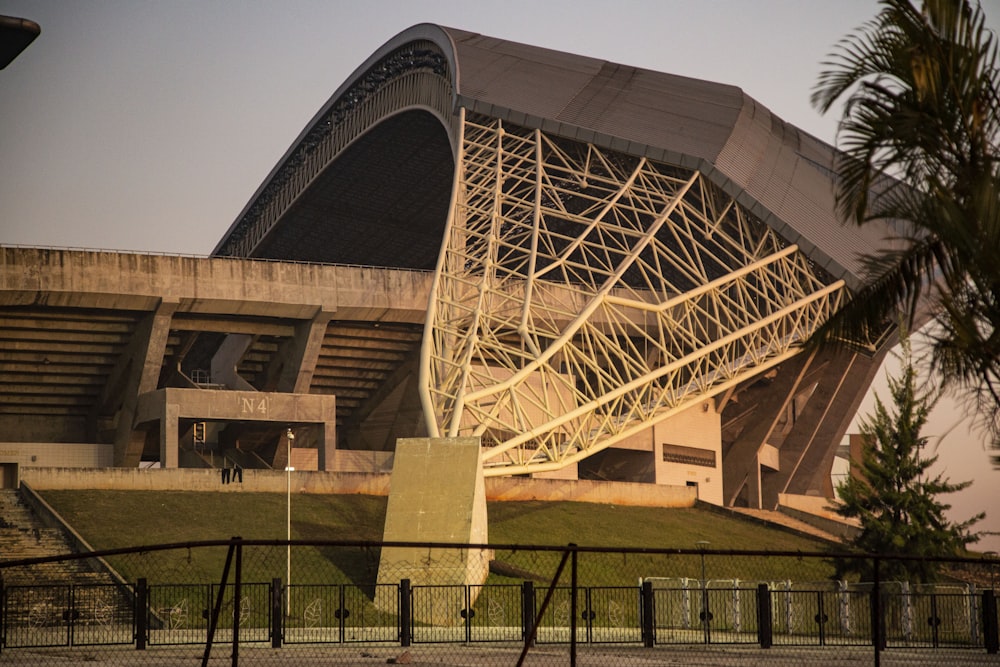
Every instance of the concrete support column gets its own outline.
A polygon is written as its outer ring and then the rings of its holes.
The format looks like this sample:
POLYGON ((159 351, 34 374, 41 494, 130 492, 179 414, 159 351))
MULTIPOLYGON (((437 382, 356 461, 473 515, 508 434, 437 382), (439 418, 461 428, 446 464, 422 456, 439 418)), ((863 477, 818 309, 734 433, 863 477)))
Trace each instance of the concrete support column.
POLYGON ((296 326, 295 334, 282 345, 268 369, 264 387, 265 391, 272 391, 298 393, 309 393, 325 335, 332 316, 331 312, 321 310, 311 320, 302 322, 296 326))
POLYGON ((244 391, 256 391, 255 387, 237 374, 237 366, 253 342, 254 337, 246 334, 228 334, 211 360, 211 382, 225 385, 229 389, 244 391))
POLYGON ((870 386, 888 350, 887 346, 873 356, 841 353, 830 366, 837 369, 837 382, 823 382, 817 392, 822 399, 818 401, 810 401, 809 407, 815 408, 801 417, 793 443, 796 447, 790 449, 787 458, 783 450, 782 466, 790 471, 778 492, 799 495, 823 495, 830 487, 831 462, 850 423, 866 393, 864 389, 870 386))
POLYGON ((759 378, 755 378, 739 389, 726 405, 732 412, 723 412, 723 423, 731 413, 739 415, 749 409, 760 416, 751 423, 750 427, 742 430, 736 439, 724 447, 723 459, 724 505, 729 506, 738 505, 738 500, 743 494, 749 507, 760 508, 761 472, 759 462, 759 450, 767 444, 769 437, 778 425, 795 395, 807 381, 808 373, 815 368, 815 355, 802 353, 778 367, 774 378, 769 382, 762 382, 759 378))
POLYGON ((336 456, 335 458, 336 440, 336 424, 331 420, 319 425, 319 437, 317 438, 318 454, 318 469, 321 471, 333 471, 335 468, 336 456))
POLYGON ((156 389, 170 330, 173 315, 179 306, 177 302, 162 301, 155 312, 147 316, 137 328, 126 366, 128 373, 123 402, 119 411, 115 440, 114 461, 116 466, 137 467, 141 460, 144 437, 134 432, 136 414, 139 396, 156 389))
POLYGON ((160 421, 160 463, 162 468, 177 468, 179 464, 179 425, 180 405, 167 403, 164 408, 163 415, 160 421))
MULTIPOLYGON (((485 544, 488 538, 484 479, 479 459, 480 443, 478 438, 412 438, 398 440, 390 482, 391 492, 388 499, 383 540, 399 542, 431 542, 485 544)), ((436 549, 401 547, 381 549, 378 579, 379 584, 396 584, 405 579, 416 585, 439 586, 481 584, 486 580, 491 553, 481 549, 436 549)), ((454 624, 460 617, 462 602, 442 589, 438 597, 414 610, 415 620, 439 624, 454 624)), ((433 589, 427 595, 438 595, 433 589)))
MULTIPOLYGON (((748 501, 748 506, 752 508, 761 508, 761 479, 764 472, 761 467, 759 454, 753 461, 753 469, 749 471, 746 477, 746 494, 748 501)), ((726 498, 727 505, 733 505, 733 498, 726 498)))

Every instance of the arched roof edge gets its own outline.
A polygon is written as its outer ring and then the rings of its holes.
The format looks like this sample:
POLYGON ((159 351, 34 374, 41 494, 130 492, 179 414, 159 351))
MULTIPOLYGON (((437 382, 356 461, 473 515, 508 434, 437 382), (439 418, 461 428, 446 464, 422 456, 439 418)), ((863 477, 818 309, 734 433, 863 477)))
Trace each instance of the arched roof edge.
MULTIPOLYGON (((504 58, 553 63, 576 75, 575 85, 582 86, 597 80, 599 72, 624 67, 603 60, 511 42, 432 23, 421 23, 403 30, 383 44, 352 72, 314 115, 247 202, 212 252, 220 251, 271 182, 314 127, 349 90, 390 53, 413 41, 434 43, 447 62, 451 88, 450 112, 461 108, 615 150, 700 171, 788 241, 795 244, 834 277, 844 279, 853 290, 862 282, 858 262, 851 254, 866 251, 874 241, 849 228, 833 235, 826 230, 838 222, 830 210, 815 220, 801 217, 803 205, 816 215, 816 189, 832 187, 832 176, 805 175, 804 190, 769 186, 766 178, 780 166, 779 179, 803 173, 803 162, 831 162, 836 149, 779 118, 740 87, 659 72, 626 68, 672 85, 675 81, 700 104, 717 115, 697 133, 678 134, 677 140, 655 141, 659 136, 633 124, 615 128, 614 123, 580 124, 573 114, 564 113, 566 102, 580 91, 571 87, 548 101, 555 111, 535 103, 537 98, 524 96, 523 70, 502 84, 495 84, 495 71, 485 81, 478 80, 485 64, 494 61, 475 56, 502 45, 504 58), (466 73, 471 81, 462 81, 462 59, 471 58, 466 73), (761 172, 756 163, 764 157, 772 161, 761 172), (757 155, 761 142, 771 153, 757 155), (783 205, 794 198, 797 208, 783 205)), ((443 123, 454 148, 456 140, 454 124, 443 123)), ((681 94, 680 103, 688 105, 689 99, 681 94)), ((681 121, 689 110, 680 108, 681 121)))
MULTIPOLYGON (((212 250, 213 255, 220 250, 268 185, 314 127, 352 86, 362 78, 364 74, 390 53, 408 43, 423 40, 431 41, 439 46, 449 63, 449 71, 452 79, 453 99, 452 106, 454 110, 458 89, 459 69, 454 42, 446 29, 436 24, 422 23, 410 27, 398 33, 380 47, 352 72, 305 125, 299 134, 265 177, 212 250)), ((445 128, 451 134, 451 128, 446 123, 445 128)))

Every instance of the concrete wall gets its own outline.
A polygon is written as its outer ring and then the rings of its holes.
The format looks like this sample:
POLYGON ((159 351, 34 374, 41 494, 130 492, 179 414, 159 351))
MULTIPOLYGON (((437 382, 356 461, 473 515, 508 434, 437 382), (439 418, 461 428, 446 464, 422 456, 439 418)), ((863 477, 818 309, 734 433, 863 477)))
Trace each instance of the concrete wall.
POLYGON ((181 302, 180 311, 311 319, 318 308, 346 319, 379 319, 388 308, 396 311, 396 321, 423 322, 433 273, 428 272, 224 258, 209 258, 103 251, 78 251, 38 248, 0 248, 0 305, 34 304, 43 299, 48 306, 84 307, 152 311, 161 300, 181 302))
POLYGON ((336 449, 332 452, 333 466, 332 470, 336 472, 356 472, 391 473, 394 453, 390 451, 353 450, 336 449))
MULTIPOLYGON (((286 472, 246 469, 242 483, 222 484, 220 471, 208 469, 142 469, 122 468, 94 469, 21 467, 21 479, 38 491, 89 489, 138 491, 198 491, 286 493, 286 472)), ((695 489, 683 486, 670 486, 630 483, 518 478, 487 478, 485 482, 486 498, 491 501, 566 501, 653 507, 692 507, 695 503, 695 489)), ((293 493, 388 495, 390 487, 390 475, 370 473, 294 471, 291 475, 293 493)))
MULTIPOLYGON (((21 479, 37 490, 63 490, 90 489, 148 491, 206 491, 287 493, 286 471, 244 469, 242 483, 234 482, 223 484, 220 469, 149 469, 115 468, 100 470, 87 470, 64 468, 21 468, 21 479)), ((387 495, 389 487, 389 476, 384 474, 352 473, 329 473, 314 471, 294 471, 290 473, 293 493, 387 495)))
POLYGON ((17 462, 23 471, 27 468, 42 467, 81 468, 110 467, 113 463, 113 444, 72 443, 44 443, 0 442, 0 463, 17 462))
POLYGON ((832 535, 845 539, 852 539, 860 533, 861 529, 859 520, 842 517, 836 513, 834 506, 836 502, 822 497, 791 494, 779 494, 779 505, 778 510, 783 513, 820 529, 832 535))
POLYGON ((700 500, 717 505, 724 505, 723 492, 721 437, 721 416, 716 412, 714 399, 708 399, 654 426, 656 479, 657 485, 668 485, 685 486, 690 483, 695 485, 700 500), (715 467, 663 461, 663 444, 696 448, 715 452, 715 467))
POLYGON ((604 482, 583 480, 532 479, 501 477, 486 478, 486 498, 492 501, 527 501, 531 500, 583 502, 629 506, 662 507, 678 508, 695 506, 696 489, 684 486, 674 486, 621 482, 604 482))
POLYGON ((578 480, 579 475, 579 464, 574 462, 556 470, 534 473, 530 475, 534 479, 578 480))

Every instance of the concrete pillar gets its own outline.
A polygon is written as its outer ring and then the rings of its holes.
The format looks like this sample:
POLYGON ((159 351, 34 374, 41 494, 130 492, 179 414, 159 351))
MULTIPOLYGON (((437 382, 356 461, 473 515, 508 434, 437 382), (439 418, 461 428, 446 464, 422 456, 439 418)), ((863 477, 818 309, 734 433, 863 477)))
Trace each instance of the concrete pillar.
POLYGON ((167 403, 164 406, 163 415, 160 421, 160 464, 162 468, 177 468, 179 463, 179 447, 178 438, 180 405, 167 403))
POLYGON ((211 382, 225 385, 229 389, 244 391, 257 391, 254 387, 237 373, 238 364, 252 344, 254 337, 246 334, 228 334, 211 360, 211 382))
POLYGON ((821 495, 827 498, 833 498, 833 484, 830 478, 834 457, 866 392, 857 390, 861 387, 870 387, 888 351, 887 346, 873 356, 857 354, 852 356, 829 400, 830 406, 814 424, 809 444, 803 449, 794 474, 787 481, 782 493, 805 495, 821 495))
POLYGON ((334 471, 336 467, 336 458, 335 454, 336 446, 336 425, 335 421, 327 421, 319 425, 319 435, 317 439, 318 455, 318 469, 321 471, 334 471))
MULTIPOLYGON (((383 537, 384 541, 407 542, 437 542, 464 544, 486 544, 488 537, 484 478, 479 460, 480 443, 478 438, 413 438, 397 440, 383 537)), ((486 580, 491 554, 486 550, 403 547, 386 547, 381 550, 378 583, 395 584, 407 578, 414 587, 480 584, 486 580)), ((415 620, 444 625, 462 623, 460 599, 446 589, 417 589, 413 611, 415 620)))
POLYGON ((321 310, 311 320, 302 322, 296 326, 295 335, 284 342, 267 369, 264 390, 269 391, 300 393, 309 393, 325 335, 332 316, 331 312, 321 310))
POLYGON ((782 447, 782 465, 790 470, 779 493, 823 496, 826 491, 832 492, 830 477, 832 461, 838 447, 879 368, 888 350, 887 346, 873 356, 843 353, 834 359, 830 366, 838 375, 830 376, 817 388, 818 401, 811 398, 788 440, 789 457, 782 447))
POLYGON ((141 460, 144 436, 134 432, 136 411, 139 395, 156 390, 173 316, 179 305, 177 302, 162 301, 156 311, 145 318, 137 328, 132 346, 129 352, 130 362, 124 397, 119 413, 115 439, 114 462, 116 466, 137 467, 141 460))
POLYGON ((787 407, 806 380, 808 372, 813 368, 814 354, 802 353, 780 365, 775 376, 770 382, 756 377, 746 383, 728 403, 731 412, 724 413, 723 420, 731 413, 740 414, 752 409, 755 415, 759 415, 745 430, 741 430, 737 438, 725 448, 723 458, 724 504, 728 506, 739 505, 738 500, 742 492, 749 507, 760 508, 761 484, 761 474, 757 453, 765 445, 786 411, 787 407))

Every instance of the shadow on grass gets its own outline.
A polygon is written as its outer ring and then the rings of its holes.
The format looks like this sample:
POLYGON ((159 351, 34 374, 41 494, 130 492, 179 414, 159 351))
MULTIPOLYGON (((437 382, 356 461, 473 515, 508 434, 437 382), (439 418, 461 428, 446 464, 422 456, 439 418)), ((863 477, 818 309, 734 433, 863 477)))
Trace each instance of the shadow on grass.
MULTIPOLYGON (((370 599, 374 599, 381 550, 377 547, 352 547, 318 546, 315 551, 343 575, 345 581, 362 590, 370 599)), ((335 527, 313 523, 294 522, 295 533, 302 535, 308 535, 310 539, 321 540, 332 540, 357 539, 377 541, 381 535, 375 537, 367 536, 359 538, 355 535, 345 536, 343 532, 335 527)))

